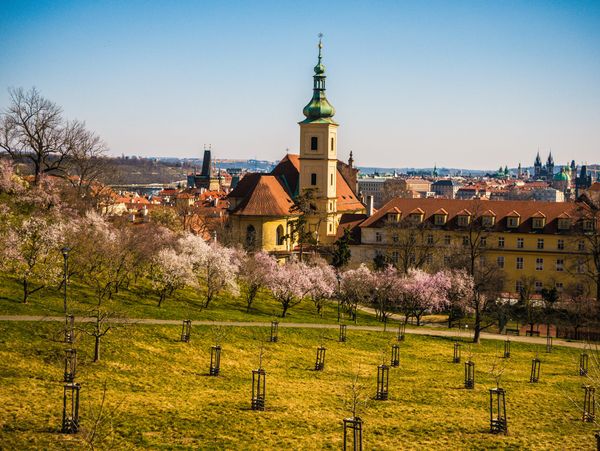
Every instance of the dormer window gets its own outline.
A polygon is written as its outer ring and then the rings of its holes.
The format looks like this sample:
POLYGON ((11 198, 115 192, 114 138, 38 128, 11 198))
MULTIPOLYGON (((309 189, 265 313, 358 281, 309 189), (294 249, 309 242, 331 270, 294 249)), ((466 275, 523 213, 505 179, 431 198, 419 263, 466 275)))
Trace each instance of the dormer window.
POLYGON ((567 218, 561 218, 559 219, 558 220, 558 229, 563 231, 568 230, 570 229, 571 225, 571 219, 567 218))
POLYGON ((534 229, 540 229, 544 228, 545 224, 545 218, 533 218, 532 223, 533 230, 534 229))
POLYGON ((387 216, 389 222, 394 223, 398 223, 400 220, 401 215, 398 213, 388 213, 387 216))
POLYGON ((594 221, 591 219, 584 219, 583 222, 583 230, 587 232, 595 230, 594 229, 594 221))
POLYGON ((458 226, 465 227, 469 225, 470 221, 470 216, 468 215, 459 215, 457 218, 457 222, 458 226))
POLYGON ((409 218, 410 222, 415 223, 420 223, 422 222, 423 214, 419 213, 411 213, 409 216, 409 218))
POLYGON ((495 216, 487 215, 483 216, 482 217, 482 225, 485 227, 493 227, 495 223, 495 216))
POLYGON ((437 214, 435 215, 434 216, 434 224, 439 226, 444 225, 446 224, 447 216, 448 215, 441 214, 437 214))
POLYGON ((510 228, 518 228, 520 224, 520 216, 518 212, 514 211, 512 212, 507 217, 507 227, 510 228))

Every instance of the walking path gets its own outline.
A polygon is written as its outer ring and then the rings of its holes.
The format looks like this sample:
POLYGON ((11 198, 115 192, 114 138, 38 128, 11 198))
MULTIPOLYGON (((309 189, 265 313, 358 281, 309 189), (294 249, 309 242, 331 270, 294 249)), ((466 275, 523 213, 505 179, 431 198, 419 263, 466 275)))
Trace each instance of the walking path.
MULTIPOLYGON (((216 321, 199 320, 193 321, 193 325, 244 327, 270 327, 271 322, 216 321)), ((33 321, 50 322, 65 321, 64 317, 56 316, 0 315, 0 321, 29 322, 33 321)), ((416 328, 406 327, 406 334, 422 335, 454 338, 458 336, 456 331, 430 329, 431 328, 416 328)), ((125 322, 129 324, 172 325, 180 325, 182 320, 174 320, 139 318, 140 319, 114 320, 116 322, 125 322)), ((280 322, 279 327, 286 328, 338 329, 339 325, 333 324, 280 322)), ((390 327, 385 330, 383 326, 366 326, 347 324, 348 330, 378 331, 385 331, 389 333, 397 333, 396 327, 390 327)), ((546 337, 514 336, 510 336, 511 341, 516 342, 545 345, 546 337)), ((590 345, 583 342, 574 342, 553 338, 553 346, 561 346, 573 348, 584 348, 590 345)), ((508 337, 501 334, 482 332, 480 338, 492 340, 504 340, 508 337)), ((84 323, 93 322, 94 318, 87 317, 75 318, 75 321, 84 323)), ((464 339, 467 335, 463 332, 460 336, 464 339)))

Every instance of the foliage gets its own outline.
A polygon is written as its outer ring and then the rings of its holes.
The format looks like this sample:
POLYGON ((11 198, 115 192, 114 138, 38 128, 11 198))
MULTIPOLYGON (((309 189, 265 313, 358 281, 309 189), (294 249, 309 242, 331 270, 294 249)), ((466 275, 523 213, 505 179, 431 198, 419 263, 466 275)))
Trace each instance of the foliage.
POLYGON ((278 267, 275 258, 265 252, 261 251, 253 254, 247 254, 243 255, 243 263, 240 265, 239 278, 242 283, 242 292, 247 308, 248 313, 251 309, 252 305, 260 289, 267 286, 270 275, 277 270, 278 267))
POLYGON ((281 317, 285 318, 289 309, 299 304, 311 290, 311 281, 310 276, 311 270, 309 266, 304 263, 297 261, 290 261, 278 268, 269 275, 267 285, 275 299, 280 303, 282 308, 281 317))

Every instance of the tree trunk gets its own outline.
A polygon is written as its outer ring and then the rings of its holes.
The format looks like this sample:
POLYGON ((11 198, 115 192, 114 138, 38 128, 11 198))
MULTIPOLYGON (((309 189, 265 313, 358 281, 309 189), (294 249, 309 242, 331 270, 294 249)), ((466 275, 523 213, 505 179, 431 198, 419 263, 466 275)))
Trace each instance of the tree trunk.
POLYGON ((29 296, 28 286, 28 282, 27 278, 23 278, 23 303, 26 304, 27 304, 28 294, 29 296))
POLYGON ((100 336, 96 335, 98 336, 95 336, 95 340, 94 357, 93 362, 95 362, 99 361, 100 353, 100 336))
POLYGON ((163 293, 161 293, 159 297, 158 305, 156 305, 160 308, 165 297, 165 294, 163 293))
POLYGON ((282 313, 281 317, 284 318, 285 318, 287 311, 289 307, 289 302, 283 302, 282 305, 282 313))
POLYGON ((481 326, 481 314, 480 309, 478 306, 475 310, 474 332, 473 339, 473 343, 479 344, 480 342, 481 326))

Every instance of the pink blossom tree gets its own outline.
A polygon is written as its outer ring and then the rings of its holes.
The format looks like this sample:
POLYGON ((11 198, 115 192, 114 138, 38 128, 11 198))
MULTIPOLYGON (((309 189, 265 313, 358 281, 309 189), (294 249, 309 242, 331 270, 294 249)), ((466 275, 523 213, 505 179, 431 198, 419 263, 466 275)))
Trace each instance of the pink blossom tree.
POLYGON ((196 281, 191 266, 183 254, 177 252, 171 248, 167 248, 159 251, 155 258, 152 266, 151 281, 152 287, 159 297, 158 303, 158 307, 161 307, 162 303, 168 296, 172 296, 174 292, 187 286, 196 286, 196 281))
POLYGON ((224 247, 217 243, 207 244, 202 237, 189 234, 180 239, 179 246, 189 262, 203 292, 204 302, 204 307, 208 308, 212 300, 221 292, 226 291, 235 296, 239 295, 239 288, 236 281, 236 276, 239 270, 239 263, 238 254, 235 249, 224 247))
POLYGON ((337 280, 335 270, 328 263, 323 260, 319 260, 314 264, 308 267, 308 278, 310 282, 310 288, 308 293, 316 309, 318 315, 321 316, 325 302, 333 296, 335 292, 337 284, 337 280))
POLYGON ((363 264, 357 268, 345 271, 341 276, 339 295, 344 308, 356 321, 356 316, 358 305, 362 303, 368 302, 372 294, 371 283, 370 284, 372 275, 370 270, 363 264))
POLYGON ((400 284, 401 276, 399 272, 393 266, 389 265, 379 271, 375 271, 371 273, 371 277, 367 279, 363 282, 369 286, 371 295, 370 299, 372 308, 375 308, 377 318, 381 321, 386 321, 387 319, 400 303, 401 293, 401 288, 400 284))
POLYGON ((474 282, 473 278, 466 270, 460 269, 445 270, 445 273, 449 280, 448 287, 446 291, 446 297, 448 304, 449 315, 448 316, 448 327, 451 328, 455 320, 463 317, 466 312, 470 310, 470 302, 474 295, 474 282))
POLYGON ((444 272, 439 272, 434 274, 430 274, 418 269, 410 270, 406 276, 399 280, 399 286, 402 293, 401 309, 403 310, 406 323, 411 315, 417 319, 417 325, 421 325, 421 319, 425 312, 429 311, 433 312, 442 310, 447 303, 446 293, 449 287, 450 281, 448 275, 444 272))
POLYGON ((257 252, 253 254, 241 254, 242 258, 242 263, 240 266, 239 277, 242 287, 242 294, 247 306, 247 312, 250 312, 252 304, 261 288, 266 287, 268 283, 268 279, 272 273, 278 269, 278 264, 274 257, 265 252, 257 252))
POLYGON ((310 290, 311 286, 310 274, 311 270, 307 265, 301 262, 292 261, 280 266, 269 275, 267 285, 276 300, 281 304, 282 308, 281 317, 284 319, 289 309, 297 305, 306 297, 310 290))
POLYGON ((60 254, 61 234, 62 225, 54 220, 49 216, 31 216, 8 230, 2 253, 3 266, 17 276, 21 282, 23 290, 23 303, 27 303, 29 296, 51 284, 57 283, 60 277, 62 267, 60 254))

